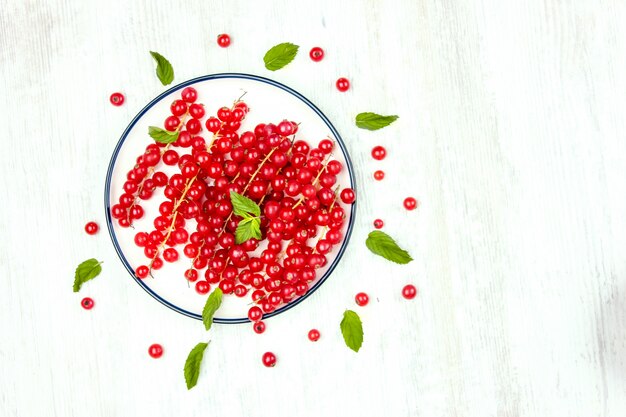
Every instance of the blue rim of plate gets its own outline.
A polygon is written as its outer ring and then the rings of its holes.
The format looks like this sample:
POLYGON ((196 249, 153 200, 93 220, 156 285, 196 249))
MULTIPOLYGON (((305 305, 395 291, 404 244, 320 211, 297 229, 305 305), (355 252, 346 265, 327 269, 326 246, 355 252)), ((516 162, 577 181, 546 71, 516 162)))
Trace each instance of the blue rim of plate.
MULTIPOLYGON (((133 269, 124 255, 114 233, 110 208, 110 196, 112 175, 118 154, 128 135, 139 119, 154 105, 172 93, 186 87, 203 81, 226 78, 245 79, 252 80, 268 84, 288 92, 302 101, 322 119, 336 139, 345 158, 350 180, 351 188, 356 191, 353 166, 348 152, 342 138, 329 120, 311 101, 295 90, 283 84, 273 80, 255 75, 240 73, 219 73, 215 74, 202 76, 188 80, 169 89, 159 95, 147 104, 133 119, 124 131, 115 148, 109 164, 105 183, 104 196, 105 215, 109 233, 118 256, 133 279, 148 293, 162 304, 179 313, 189 317, 201 320, 201 315, 186 310, 173 304, 162 297, 150 288, 140 279, 136 277, 133 269)), ((327 271, 309 290, 306 294, 300 297, 271 313, 264 314, 264 319, 275 316, 294 307, 302 302, 317 290, 333 272, 343 255, 350 239, 355 220, 356 202, 351 205, 350 218, 345 237, 337 255, 327 271)), ((216 317, 213 322, 223 324, 234 324, 250 322, 249 318, 220 318, 216 317)))

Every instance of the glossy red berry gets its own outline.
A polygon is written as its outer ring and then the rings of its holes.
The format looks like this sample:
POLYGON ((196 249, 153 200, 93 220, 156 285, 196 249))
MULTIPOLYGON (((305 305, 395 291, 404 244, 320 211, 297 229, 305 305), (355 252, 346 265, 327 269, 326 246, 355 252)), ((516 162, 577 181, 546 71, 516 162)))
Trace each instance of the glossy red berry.
POLYGON ((377 160, 381 160, 385 158, 386 154, 386 150, 384 147, 380 146, 376 146, 372 149, 371 153, 372 157, 377 160))
POLYGON ((411 197, 406 197, 403 203, 403 204, 406 210, 414 210, 417 206, 417 201, 415 198, 411 197))
POLYGON ((85 226, 85 230, 87 234, 92 235, 96 234, 98 232, 99 228, 98 224, 94 222, 88 222, 85 226))
POLYGON ((210 290, 211 286, 210 285, 206 280, 200 280, 196 282, 195 287, 196 292, 202 295, 207 294, 210 290))
POLYGON ((310 51, 309 55, 312 61, 317 62, 321 61, 324 57, 324 52, 322 48, 318 47, 313 47, 310 51))
POLYGON ((312 329, 308 332, 308 336, 309 340, 315 342, 319 340, 320 336, 320 332, 316 329, 312 329))
POLYGON ((267 352, 263 354, 262 358, 262 362, 264 366, 269 367, 273 367, 276 365, 277 359, 274 353, 270 352, 267 352))
POLYGON ((163 349, 161 345, 159 344, 153 344, 149 347, 148 352, 151 357, 156 359, 161 357, 163 354, 163 349))
POLYGON ((381 229, 384 225, 384 224, 383 220, 379 219, 375 219, 373 223, 373 224, 376 229, 381 229))
POLYGON ((355 299, 356 304, 360 306, 364 306, 368 304, 369 300, 369 298, 367 294, 363 292, 359 292, 361 293, 356 294, 355 299))
POLYGON ((116 92, 112 94, 111 93, 110 100, 111 104, 113 104, 115 106, 120 106, 124 103, 125 99, 124 95, 122 93, 116 92))
POLYGON ((384 179, 385 175, 384 171, 380 170, 376 170, 373 175, 375 180, 380 181, 384 179))
POLYGON ((253 323, 253 328, 255 332, 255 333, 260 334, 264 333, 266 326, 264 322, 263 321, 259 321, 255 323, 253 323))
POLYGON ((224 48, 228 47, 231 43, 231 39, 229 35, 227 34, 219 34, 217 38, 217 42, 220 47, 224 48))
POLYGON ((349 80, 343 77, 341 78, 339 78, 336 82, 336 88, 341 92, 345 92, 349 89, 350 85, 350 84, 349 80))
POLYGON ((168 248, 163 251, 163 258, 166 262, 170 262, 171 263, 177 261, 179 257, 179 255, 176 249, 172 248, 168 248))
POLYGON ((356 198, 355 191, 350 188, 346 188, 341 191, 340 196, 341 200, 346 204, 353 204, 356 198))
POLYGON ((187 110, 187 103, 182 100, 174 100, 170 106, 170 110, 173 116, 181 116, 185 114, 187 110))
POLYGON ((143 279, 147 277, 149 273, 149 269, 147 266, 143 265, 142 265, 138 267, 137 268, 135 272, 135 273, 138 278, 143 279))
POLYGON ((261 320, 263 316, 263 312, 262 312, 261 308, 257 307, 258 306, 254 306, 249 309, 248 314, 248 318, 253 322, 257 322, 261 320))
POLYGON ((182 99, 186 102, 188 103, 192 103, 196 101, 198 95, 196 89, 192 87, 187 87, 182 90, 181 95, 182 99))
POLYGON ((95 304, 93 300, 94 299, 88 298, 90 297, 86 297, 82 299, 81 304, 81 305, 84 309, 89 310, 93 308, 95 304))
POLYGON ((417 294, 417 290, 415 286, 411 284, 408 284, 403 287, 402 291, 402 295, 404 298, 409 300, 414 298, 417 294))

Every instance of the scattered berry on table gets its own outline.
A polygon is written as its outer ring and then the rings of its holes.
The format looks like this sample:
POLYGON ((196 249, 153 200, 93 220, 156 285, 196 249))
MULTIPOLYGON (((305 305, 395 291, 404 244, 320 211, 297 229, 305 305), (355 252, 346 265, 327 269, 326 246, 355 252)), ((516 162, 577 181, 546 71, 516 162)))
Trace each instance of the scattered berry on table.
POLYGON ((84 309, 89 310, 93 308, 95 304, 93 300, 94 299, 88 298, 90 297, 86 297, 81 300, 81 305, 84 309))
POLYGON ((414 298, 417 294, 417 290, 415 286, 411 284, 408 284, 403 287, 402 291, 402 295, 404 298, 409 300, 414 298))
POLYGON ((355 299, 356 304, 360 306, 364 306, 368 304, 369 300, 369 296, 365 293, 363 292, 359 292, 361 293, 356 294, 355 299))
POLYGON ((316 329, 311 329, 308 334, 308 336, 309 340, 314 342, 319 340, 320 336, 320 332, 316 329))
POLYGON ((373 223, 373 224, 376 229, 381 229, 384 225, 384 224, 383 220, 379 219, 375 219, 373 223))
POLYGON ((309 55, 312 61, 317 62, 321 61, 324 57, 324 52, 322 48, 318 47, 313 47, 310 51, 309 55))
POLYGON ((384 179, 385 175, 384 171, 380 170, 376 170, 373 175, 375 180, 380 181, 384 179))
POLYGON ((153 344, 149 347, 148 352, 151 357, 156 359, 161 357, 163 354, 163 349, 161 345, 157 343, 153 344))
POLYGON ((336 88, 341 92, 346 92, 350 87, 350 83, 348 79, 343 77, 341 78, 339 78, 336 82, 336 88))
POLYGON ((92 235, 96 234, 98 232, 99 228, 98 224, 94 222, 88 222, 85 226, 85 230, 87 234, 92 235))
POLYGON ((227 34, 219 34, 217 38, 217 42, 220 47, 224 48, 228 47, 231 43, 231 39, 229 35, 227 34))
POLYGON ((111 93, 110 100, 111 104, 113 104, 115 106, 120 106, 124 103, 125 99, 124 95, 122 93, 116 92, 112 94, 111 93))
POLYGON ((253 323, 253 330, 256 332, 254 333, 261 334, 265 332, 266 326, 264 322, 263 321, 259 321, 255 323, 253 323))
POLYGON ((262 359, 263 365, 267 367, 274 367, 276 364, 277 360, 275 354, 271 352, 267 352, 263 354, 262 359))
POLYGON ((403 204, 406 210, 414 210, 417 206, 417 201, 415 198, 411 197, 406 197, 403 203, 403 204))
POLYGON ((381 160, 385 158, 386 154, 386 149, 382 146, 376 146, 372 149, 371 153, 372 157, 376 160, 381 160))

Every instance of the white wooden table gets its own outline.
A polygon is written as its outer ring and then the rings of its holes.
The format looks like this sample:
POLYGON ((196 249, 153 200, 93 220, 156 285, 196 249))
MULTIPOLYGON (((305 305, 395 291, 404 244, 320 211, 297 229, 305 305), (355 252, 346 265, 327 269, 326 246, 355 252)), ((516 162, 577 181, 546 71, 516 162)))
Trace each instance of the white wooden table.
POLYGON ((626 3, 619 1, 378 1, 265 2, 173 0, 169 2, 4 0, 0 8, 0 112, 4 148, 0 156, 0 330, 0 415, 5 416, 476 416, 626 416, 626 123, 626 3), (143 292, 124 271, 105 232, 90 238, 81 229, 92 218, 105 227, 102 199, 105 172, 114 143, 135 113, 162 90, 147 50, 160 51, 175 65, 176 83, 202 74, 237 71, 270 77, 294 87, 320 106, 342 132, 357 167, 360 205, 353 240, 336 273, 305 303, 268 321, 268 331, 259 337, 246 325, 215 326, 198 386, 188 393, 181 373, 188 349, 207 337, 200 323, 166 309, 143 292), (386 230, 411 251, 416 261, 402 268, 371 256, 363 243, 375 217, 384 218, 386 230), (357 355, 344 346, 337 327, 343 311, 361 289, 373 295, 369 307, 360 309, 365 328, 365 345, 357 355), (285 69, 272 74, 262 66, 263 53, 283 40, 302 45, 299 57, 285 69), (103 275, 75 295, 71 290, 75 264, 91 256, 105 260, 103 275), (401 115, 395 125, 375 133, 353 127, 354 115, 362 110, 401 115), (418 285, 421 294, 412 303, 401 299, 400 288, 409 281, 418 285), (260 366, 260 355, 267 349, 277 353, 280 364, 271 370, 260 366), (317 44, 326 50, 326 59, 317 65, 308 60, 308 50, 317 44), (377 143, 388 147, 388 159, 378 164, 368 154, 377 143), (332 84, 340 75, 352 79, 352 90, 340 95, 332 84), (401 207, 405 195, 417 196, 422 206, 410 214, 401 207), (145 352, 152 342, 164 344, 165 356, 154 361, 145 352), (113 91, 123 91, 128 101, 118 109, 107 103, 113 91), (230 32, 234 42, 226 51, 217 47, 215 37, 230 32), (319 327, 323 338, 315 345, 305 338, 309 328, 319 327), (97 306, 87 313, 78 304, 88 294, 97 306), (381 184, 372 180, 372 172, 380 167, 388 174, 381 184))

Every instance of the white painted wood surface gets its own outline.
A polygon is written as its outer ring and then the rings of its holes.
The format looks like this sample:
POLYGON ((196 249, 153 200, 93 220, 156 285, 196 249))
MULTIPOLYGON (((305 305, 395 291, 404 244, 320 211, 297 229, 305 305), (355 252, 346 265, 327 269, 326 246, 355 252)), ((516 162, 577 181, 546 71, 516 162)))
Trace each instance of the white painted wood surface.
POLYGON ((0 214, 0 416, 160 416, 183 415, 240 416, 626 416, 626 150, 624 109, 626 105, 626 3, 622 1, 374 1, 262 2, 185 0, 167 2, 2 0, 0 7, 0 117, 5 147, 0 156, 0 214), (104 227, 102 200, 105 169, 116 140, 133 115, 163 88, 154 76, 150 48, 162 52, 175 66, 176 82, 207 73, 237 71, 269 76, 296 88, 320 106, 342 133, 357 164, 360 202, 354 239, 335 275, 303 305, 268 321, 268 332, 257 337, 247 325, 215 327, 197 388, 187 393, 181 372, 188 349, 207 336, 199 323, 168 310, 145 294, 125 273, 105 232, 93 238, 81 231, 85 222, 95 218, 104 227), (386 230, 412 251, 416 261, 403 268, 371 257, 362 243, 376 216, 386 220, 386 230), (344 347, 338 329, 341 315, 359 289, 371 293, 373 302, 361 312, 366 332, 363 349, 357 355, 344 347), (261 64, 266 48, 283 41, 298 43, 303 48, 293 65, 273 74, 261 64), (105 261, 103 275, 75 295, 70 290, 76 263, 95 256, 105 261), (360 110, 400 114, 398 123, 377 133, 357 130, 351 120, 360 110), (400 288, 409 281, 420 286, 420 298, 408 303, 400 297, 400 288), (316 44, 326 48, 326 60, 316 65, 307 58, 308 49, 316 44), (368 155, 374 144, 387 145, 389 157, 379 164, 368 155), (259 357, 267 349, 279 356, 277 368, 263 369, 259 357), (332 86, 339 75, 351 78, 354 87, 344 95, 332 86), (128 102, 119 109, 107 104, 110 92, 124 91, 128 102), (145 352, 153 341, 164 344, 165 355, 155 362, 145 352), (401 208, 406 194, 420 199, 421 207, 410 214, 401 208), (214 43, 217 33, 231 33, 233 45, 224 51, 214 43), (82 311, 78 301, 88 294, 97 304, 91 312, 82 311), (322 339, 314 345, 305 336, 313 325, 322 331, 322 339), (376 184, 370 174, 380 166, 388 177, 376 184))

